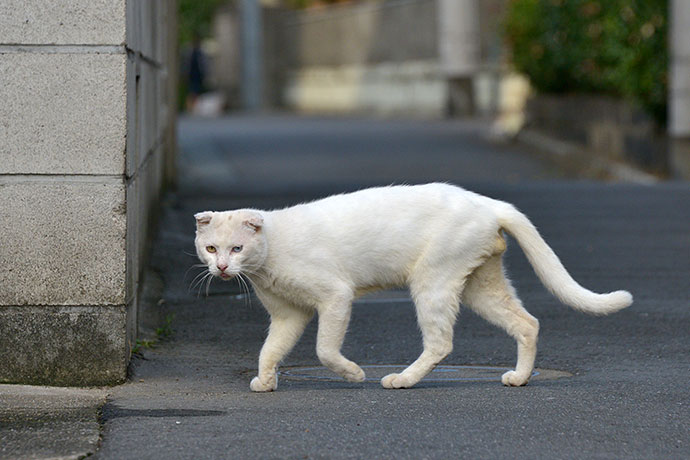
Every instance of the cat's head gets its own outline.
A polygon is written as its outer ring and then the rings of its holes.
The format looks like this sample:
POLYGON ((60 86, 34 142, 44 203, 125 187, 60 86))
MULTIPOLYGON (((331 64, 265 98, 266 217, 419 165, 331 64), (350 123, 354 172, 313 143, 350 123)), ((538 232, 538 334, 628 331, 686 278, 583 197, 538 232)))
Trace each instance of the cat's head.
POLYGON ((258 269, 263 263, 266 256, 266 241, 262 231, 263 223, 263 218, 260 212, 249 210, 219 212, 207 211, 195 214, 197 228, 195 242, 197 254, 200 260, 206 264, 210 273, 225 280, 231 279, 239 273, 245 273, 250 274, 258 269))

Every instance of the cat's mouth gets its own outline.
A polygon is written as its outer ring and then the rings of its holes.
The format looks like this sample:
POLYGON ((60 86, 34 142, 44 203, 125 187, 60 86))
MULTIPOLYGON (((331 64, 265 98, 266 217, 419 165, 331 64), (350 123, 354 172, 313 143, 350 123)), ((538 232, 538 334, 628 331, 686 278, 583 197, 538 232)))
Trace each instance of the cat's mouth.
POLYGON ((228 280, 234 277, 235 276, 230 274, 224 273, 220 273, 219 275, 222 279, 227 280, 228 280))

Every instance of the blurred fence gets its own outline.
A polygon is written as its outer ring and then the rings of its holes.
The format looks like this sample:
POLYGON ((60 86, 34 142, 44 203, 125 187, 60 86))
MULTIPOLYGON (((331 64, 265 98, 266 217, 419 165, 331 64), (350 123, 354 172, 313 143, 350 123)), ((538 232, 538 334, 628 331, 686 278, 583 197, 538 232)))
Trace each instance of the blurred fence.
POLYGON ((383 115, 440 116, 448 112, 469 113, 476 109, 491 112, 498 106, 496 91, 501 52, 497 30, 495 10, 502 10, 503 1, 445 0, 394 0, 381 2, 346 4, 326 8, 269 15, 265 25, 267 50, 266 61, 274 80, 268 83, 275 88, 272 101, 301 111, 360 112, 383 115), (459 50, 457 54, 449 56, 463 62, 448 63, 442 52, 443 47, 459 50), (475 81, 481 73, 484 83, 482 97, 478 98, 475 81), (445 14, 450 7, 456 15, 445 14))
MULTIPOLYGON (((499 27, 505 0, 389 0, 378 2, 350 3, 305 10, 265 8, 263 14, 264 72, 264 105, 311 112, 362 113, 381 115, 441 116, 449 112, 461 114, 494 114, 501 105, 500 93, 504 59, 504 54, 499 27)), ((237 12, 227 8, 216 21, 219 41, 218 82, 227 94, 237 94, 237 82, 230 68, 239 64, 237 51, 232 51, 231 35, 237 37, 237 12)))
POLYGON ((296 12, 278 16, 273 24, 267 22, 268 65, 283 73, 282 103, 299 111, 340 112, 371 112, 384 115, 407 114, 411 113, 421 116, 440 115, 444 108, 445 87, 438 57, 438 42, 436 22, 437 4, 436 0, 416 0, 366 4, 345 5, 311 11, 296 12))

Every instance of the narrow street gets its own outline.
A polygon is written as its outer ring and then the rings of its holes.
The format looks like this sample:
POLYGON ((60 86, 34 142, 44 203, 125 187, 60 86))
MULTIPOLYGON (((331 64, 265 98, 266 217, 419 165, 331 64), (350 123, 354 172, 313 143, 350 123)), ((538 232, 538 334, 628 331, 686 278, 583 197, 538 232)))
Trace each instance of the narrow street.
MULTIPOLYGON (((687 458, 690 454, 688 392, 690 373, 690 187, 685 183, 662 183, 652 186, 598 183, 570 178, 518 146, 489 142, 481 125, 455 121, 384 121, 270 116, 179 120, 179 187, 165 198, 158 234, 153 245, 147 293, 160 318, 171 318, 172 335, 133 360, 131 381, 113 389, 102 414, 102 441, 96 459, 200 458, 408 458, 413 459, 484 458, 687 458), (632 307, 609 317, 588 317, 560 304, 541 284, 513 240, 506 256, 508 271, 525 306, 542 323, 536 367, 543 371, 527 387, 507 388, 500 384, 501 370, 515 366, 515 342, 503 332, 463 308, 455 329, 454 351, 442 364, 490 368, 451 369, 459 378, 424 381, 411 390, 384 390, 375 380, 357 384, 325 378, 307 378, 319 364, 315 351, 315 320, 285 362, 277 391, 269 394, 252 394, 249 389, 269 320, 256 297, 247 298, 235 283, 212 282, 208 292, 190 287, 194 278, 194 212, 244 207, 275 208, 365 186, 446 181, 514 204, 528 215, 577 281, 596 292, 629 289, 636 298, 632 307)), ((403 291, 391 291, 356 302, 343 353, 364 366, 405 365, 415 360, 422 347, 412 303, 403 291)))

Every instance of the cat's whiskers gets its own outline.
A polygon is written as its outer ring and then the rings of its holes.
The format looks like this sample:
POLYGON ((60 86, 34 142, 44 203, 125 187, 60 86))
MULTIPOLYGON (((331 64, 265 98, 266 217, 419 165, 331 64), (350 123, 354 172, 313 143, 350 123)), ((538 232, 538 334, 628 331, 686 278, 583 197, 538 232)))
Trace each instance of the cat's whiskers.
POLYGON ((246 268, 243 269, 243 274, 251 279, 251 277, 254 277, 259 279, 263 281, 264 283, 269 284, 271 283, 269 279, 263 274, 251 270, 246 268))
MULTIPOLYGON (((209 276, 208 278, 207 276, 206 289, 206 295, 208 298, 209 293, 209 289, 212 281, 214 277, 215 276, 209 276)), ((210 272, 209 273, 210 275, 210 272)))
POLYGON ((246 280, 244 278, 242 273, 238 273, 238 279, 242 285, 243 289, 246 293, 245 301, 245 305, 249 304, 249 308, 252 308, 251 295, 251 293, 248 285, 246 280))
POLYGON ((207 268, 207 265, 205 264, 195 264, 191 266, 185 271, 185 273, 183 277, 183 281, 185 280, 189 272, 190 271, 196 268, 207 268))
MULTIPOLYGON (((190 283, 189 290, 197 289, 197 296, 201 296, 201 291, 205 290, 207 297, 209 294, 210 286, 214 277, 214 276, 208 269, 207 264, 195 264, 186 271, 184 278, 186 278, 188 272, 194 268, 205 268, 205 270, 197 274, 190 283)), ((266 281, 261 275, 254 272, 245 273, 239 272, 236 277, 239 286, 245 298, 246 304, 248 304, 250 308, 252 307, 251 296, 251 290, 249 286, 249 280, 244 278, 251 276, 255 276, 266 281)))
POLYGON ((191 281, 189 289, 190 291, 195 288, 198 284, 203 282, 205 278, 211 272, 206 269, 207 270, 201 272, 195 276, 195 278, 191 281))
POLYGON ((197 297, 199 297, 203 288, 205 282, 210 279, 213 278, 213 274, 209 271, 205 273, 203 277, 197 282, 195 286, 198 286, 197 293, 197 297))
POLYGON ((241 291, 240 295, 243 296, 245 296, 245 289, 239 274, 235 277, 235 282, 236 280, 237 284, 241 291))
POLYGON ((243 266, 242 271, 243 273, 255 276, 260 278, 268 284, 269 280, 264 273, 260 273, 259 271, 263 266, 263 264, 255 264, 247 265, 243 266))
POLYGON ((195 289, 197 290, 197 297, 201 296, 200 295, 200 290, 199 292, 200 287, 205 280, 206 278, 209 274, 209 272, 206 272, 202 273, 200 278, 193 284, 190 286, 190 290, 195 289))

